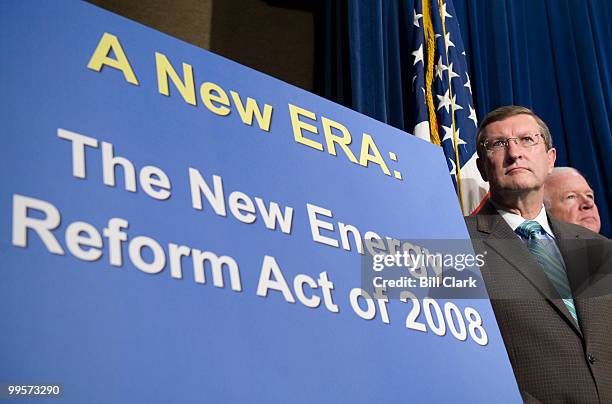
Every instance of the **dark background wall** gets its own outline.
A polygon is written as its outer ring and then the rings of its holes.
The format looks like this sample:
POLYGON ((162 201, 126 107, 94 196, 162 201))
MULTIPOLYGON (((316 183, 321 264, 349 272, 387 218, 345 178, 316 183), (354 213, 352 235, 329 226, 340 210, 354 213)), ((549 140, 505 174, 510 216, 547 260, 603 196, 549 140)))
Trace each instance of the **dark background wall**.
POLYGON ((185 41, 213 52, 310 91, 313 89, 314 42, 314 25, 312 12, 302 8, 291 8, 274 6, 268 2, 260 0, 142 0, 135 1, 120 0, 89 0, 89 2, 185 41))

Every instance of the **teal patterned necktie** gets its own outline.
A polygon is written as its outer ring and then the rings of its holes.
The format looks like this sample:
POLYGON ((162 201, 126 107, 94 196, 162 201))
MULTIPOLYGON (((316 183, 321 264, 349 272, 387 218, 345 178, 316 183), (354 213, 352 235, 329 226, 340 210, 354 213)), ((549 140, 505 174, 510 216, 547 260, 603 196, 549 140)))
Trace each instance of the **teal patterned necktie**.
POLYGON ((537 221, 524 221, 515 231, 521 238, 527 241, 527 245, 529 249, 534 256, 561 297, 575 321, 579 325, 578 319, 571 290, 567 276, 564 262, 554 240, 543 228, 537 221))

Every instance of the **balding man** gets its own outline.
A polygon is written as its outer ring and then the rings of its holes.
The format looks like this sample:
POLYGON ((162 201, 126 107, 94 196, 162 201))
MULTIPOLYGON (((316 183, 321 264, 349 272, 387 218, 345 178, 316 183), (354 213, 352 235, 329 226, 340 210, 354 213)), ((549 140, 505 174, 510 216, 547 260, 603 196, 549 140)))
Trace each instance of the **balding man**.
POLYGON ((544 185, 544 204, 548 212, 554 217, 563 221, 583 226, 597 233, 600 231, 601 225, 598 209, 595 203, 593 190, 578 170, 570 167, 556 167, 548 176, 544 185))

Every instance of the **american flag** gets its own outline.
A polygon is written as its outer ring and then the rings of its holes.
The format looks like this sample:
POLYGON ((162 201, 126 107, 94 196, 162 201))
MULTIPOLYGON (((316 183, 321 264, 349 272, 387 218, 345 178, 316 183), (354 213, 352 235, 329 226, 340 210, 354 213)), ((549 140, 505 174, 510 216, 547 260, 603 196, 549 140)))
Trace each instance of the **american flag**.
POLYGON ((414 134, 418 137, 441 146, 446 157, 449 171, 458 194, 463 213, 467 215, 477 210, 486 196, 488 184, 483 181, 476 167, 476 148, 475 137, 477 129, 477 118, 472 96, 471 84, 467 69, 466 55, 453 5, 451 0, 417 0, 415 4, 413 19, 414 29, 413 75, 412 89, 416 102, 414 134))

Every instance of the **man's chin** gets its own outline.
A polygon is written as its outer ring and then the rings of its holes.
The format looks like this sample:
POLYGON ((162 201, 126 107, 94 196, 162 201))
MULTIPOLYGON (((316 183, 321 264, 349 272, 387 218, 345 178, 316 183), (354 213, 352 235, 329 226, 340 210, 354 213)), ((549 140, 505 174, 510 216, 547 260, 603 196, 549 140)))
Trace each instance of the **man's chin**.
POLYGON ((541 186, 537 186, 533 181, 514 181, 505 184, 501 184, 500 188, 503 192, 514 193, 520 193, 534 191, 541 189, 541 186))
POLYGON ((600 227, 600 223, 596 221, 598 220, 591 218, 587 218, 589 219, 583 219, 579 221, 580 225, 587 228, 592 231, 596 233, 599 233, 600 227))

